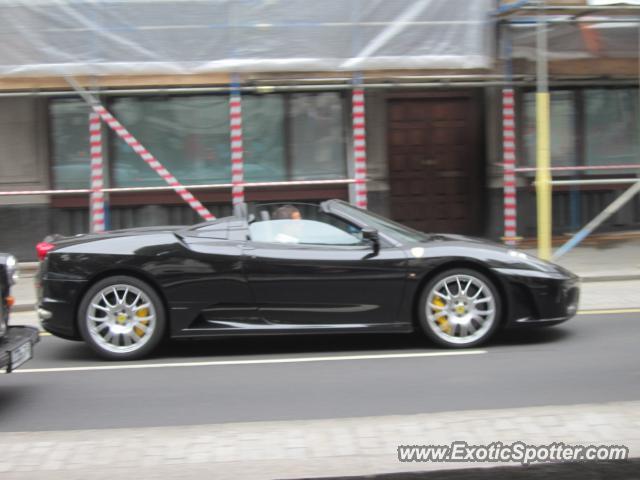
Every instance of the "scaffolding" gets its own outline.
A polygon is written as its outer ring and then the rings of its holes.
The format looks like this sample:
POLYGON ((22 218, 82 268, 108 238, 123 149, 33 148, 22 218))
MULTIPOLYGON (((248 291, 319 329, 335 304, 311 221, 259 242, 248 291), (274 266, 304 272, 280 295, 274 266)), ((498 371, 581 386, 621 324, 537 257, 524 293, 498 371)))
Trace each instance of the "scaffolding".
MULTIPOLYGON (((8 79, 39 76, 63 77, 94 112, 152 168, 176 193, 206 220, 213 216, 188 190, 200 188, 230 188, 233 204, 244 202, 244 189, 258 186, 341 184, 350 185, 352 202, 363 208, 367 207, 366 170, 365 88, 375 88, 363 83, 362 71, 417 68, 442 69, 489 69, 493 60, 488 16, 493 0, 397 0, 330 0, 320 3, 309 0, 264 1, 252 0, 220 0, 209 2, 193 0, 62 1, 38 0, 34 1, 0 0, 0 15, 5 22, 0 32, 0 75, 8 79), (352 177, 327 181, 245 182, 243 174, 242 115, 241 100, 243 92, 309 91, 326 89, 325 81, 330 89, 352 89, 352 177), (99 98, 113 94, 148 94, 159 93, 225 92, 229 94, 232 177, 230 184, 184 186, 100 103, 99 98), (162 89, 96 89, 100 76, 129 75, 197 75, 221 72, 229 78, 229 85, 162 89), (252 72, 298 72, 292 82, 277 76, 276 85, 248 84, 242 77, 250 77, 252 72), (299 72, 343 72, 342 78, 333 76, 323 81, 313 74, 308 78, 300 78, 299 72)), ((147 187, 125 188, 107 188, 103 186, 98 136, 93 119, 92 168, 92 229, 104 229, 105 194, 110 192, 151 190, 147 187)), ((0 192, 0 196, 18 195, 86 193, 85 189, 0 192)), ((43 95, 51 97, 69 94, 68 90, 30 91, 0 92, 0 96, 43 95)), ((402 78, 403 85, 422 84, 425 78, 402 78)), ((393 88, 385 79, 384 88, 393 88)))
MULTIPOLYGON (((504 47, 505 76, 507 81, 511 79, 511 64, 513 56, 535 60, 536 66, 536 178, 534 183, 536 188, 538 255, 543 259, 558 258, 571 250, 640 191, 640 180, 633 180, 633 185, 581 229, 552 255, 551 246, 551 189, 553 185, 580 185, 593 184, 593 180, 552 180, 550 150, 550 110, 548 58, 591 58, 603 45, 592 35, 585 35, 584 25, 588 28, 601 28, 617 41, 606 43, 610 56, 616 58, 638 57, 639 64, 636 85, 640 85, 640 7, 632 5, 600 6, 579 5, 571 6, 547 5, 546 0, 540 0, 536 2, 520 1, 501 6, 495 13, 504 47), (557 49, 549 48, 548 35, 558 26, 564 27, 560 43, 556 40, 557 49), (528 30, 535 26, 535 45, 527 44, 528 30), (584 42, 567 42, 567 35, 584 35, 584 42), (633 33, 629 43, 629 31, 633 33)), ((507 199, 512 195, 515 199, 515 174, 518 170, 506 156, 504 160, 505 177, 513 181, 504 181, 505 203, 505 218, 516 218, 515 203, 507 205, 507 199)), ((514 138, 507 127, 503 133, 505 140, 504 144, 515 151, 515 145, 510 145, 514 138)), ((507 230, 505 221, 505 237, 509 239, 517 236, 514 229, 507 230)), ((600 166, 600 170, 620 168, 618 166, 600 166)), ((629 182, 629 179, 614 179, 613 183, 629 182)))

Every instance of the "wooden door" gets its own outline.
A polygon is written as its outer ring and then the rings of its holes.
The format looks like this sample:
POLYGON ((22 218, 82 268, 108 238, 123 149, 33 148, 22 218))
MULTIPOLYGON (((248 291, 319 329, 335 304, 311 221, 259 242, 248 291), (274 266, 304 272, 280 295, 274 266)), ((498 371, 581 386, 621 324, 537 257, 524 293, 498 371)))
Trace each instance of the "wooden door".
POLYGON ((482 173, 483 157, 480 124, 477 120, 480 109, 476 97, 470 93, 457 93, 435 92, 427 96, 409 98, 403 97, 388 99, 388 147, 391 211, 393 219, 422 231, 471 234, 479 234, 483 224, 481 214, 483 178, 482 173))

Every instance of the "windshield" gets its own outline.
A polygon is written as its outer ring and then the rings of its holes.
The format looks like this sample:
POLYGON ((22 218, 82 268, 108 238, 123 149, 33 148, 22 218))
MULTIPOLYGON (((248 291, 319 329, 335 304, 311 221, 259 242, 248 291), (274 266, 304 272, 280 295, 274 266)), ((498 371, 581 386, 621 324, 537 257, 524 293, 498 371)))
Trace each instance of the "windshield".
POLYGON ((380 231, 398 241, 404 243, 419 242, 429 239, 427 234, 416 230, 371 212, 357 208, 345 202, 340 202, 340 208, 349 215, 359 220, 367 225, 380 231))

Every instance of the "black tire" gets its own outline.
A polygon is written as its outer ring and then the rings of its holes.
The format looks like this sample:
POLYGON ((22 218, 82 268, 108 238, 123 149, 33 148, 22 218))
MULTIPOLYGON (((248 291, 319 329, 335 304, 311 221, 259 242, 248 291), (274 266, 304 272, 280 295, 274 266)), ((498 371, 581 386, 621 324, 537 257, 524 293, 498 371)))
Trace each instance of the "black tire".
MULTIPOLYGON (((498 328, 501 322, 502 308, 503 301, 498 290, 493 282, 485 275, 475 270, 464 268, 455 268, 441 272, 429 280, 422 290, 418 304, 418 320, 425 335, 431 340, 437 344, 449 348, 471 348, 482 344, 489 340, 498 328), (432 292, 440 282, 449 277, 453 277, 457 275, 463 277, 472 277, 476 279, 487 287, 493 299, 494 313, 490 324, 477 339, 472 340, 467 343, 456 343, 455 339, 449 340, 442 337, 452 337, 445 332, 436 333, 436 326, 427 317, 427 303, 432 292)), ((447 316, 444 316, 445 322, 449 322, 447 316)))
POLYGON ((132 360, 142 358, 150 354, 163 339, 166 328, 166 312, 162 300, 153 288, 145 282, 131 276, 119 275, 105 278, 97 282, 89 288, 83 297, 78 310, 78 327, 83 339, 100 357, 110 360, 132 360), (123 352, 116 352, 105 349, 92 335, 89 330, 88 310, 92 299, 104 289, 116 285, 129 285, 144 293, 152 305, 155 316, 155 326, 144 343, 134 350, 123 352))

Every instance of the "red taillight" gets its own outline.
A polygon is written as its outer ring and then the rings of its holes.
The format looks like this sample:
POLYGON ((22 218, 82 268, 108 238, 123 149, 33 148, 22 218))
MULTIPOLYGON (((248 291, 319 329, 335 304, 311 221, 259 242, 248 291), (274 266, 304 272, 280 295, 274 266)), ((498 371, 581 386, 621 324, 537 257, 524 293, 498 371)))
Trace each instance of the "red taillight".
POLYGON ((45 258, 49 251, 53 249, 54 245, 48 242, 41 242, 36 245, 36 247, 37 255, 40 261, 44 261, 45 258))

